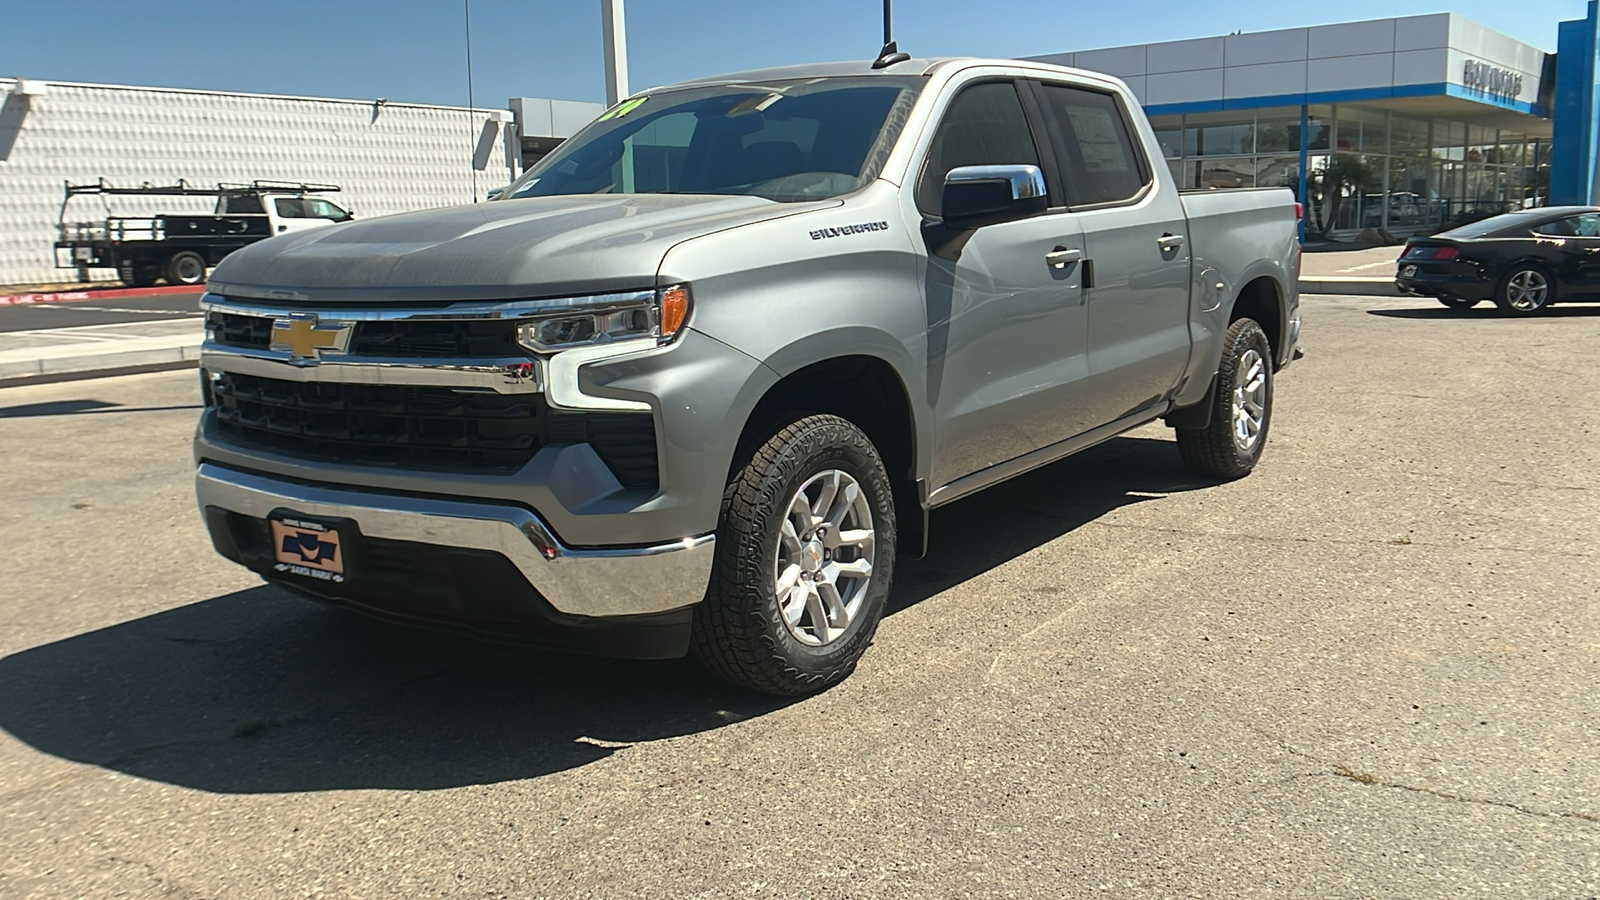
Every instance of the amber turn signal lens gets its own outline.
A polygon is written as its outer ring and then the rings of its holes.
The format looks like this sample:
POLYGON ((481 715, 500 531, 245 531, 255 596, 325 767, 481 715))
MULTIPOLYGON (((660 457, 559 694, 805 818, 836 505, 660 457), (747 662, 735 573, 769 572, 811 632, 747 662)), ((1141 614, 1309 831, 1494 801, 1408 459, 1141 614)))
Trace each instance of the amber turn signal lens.
POLYGON ((660 334, 663 342, 673 339, 686 320, 690 305, 690 297, 687 287, 679 285, 667 288, 661 292, 660 311, 660 334))

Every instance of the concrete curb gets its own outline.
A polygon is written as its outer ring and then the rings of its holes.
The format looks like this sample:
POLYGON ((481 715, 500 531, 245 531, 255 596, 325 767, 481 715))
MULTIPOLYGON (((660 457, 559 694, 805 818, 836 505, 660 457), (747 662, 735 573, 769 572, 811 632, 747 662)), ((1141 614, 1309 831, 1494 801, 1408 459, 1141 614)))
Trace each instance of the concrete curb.
POLYGON ((204 292, 204 286, 182 285, 141 288, 93 289, 17 294, 0 296, 0 306, 29 305, 95 300, 103 300, 178 294, 200 294, 204 292))
POLYGON ((1328 276, 1312 278, 1301 278, 1298 282, 1299 294, 1347 295, 1395 297, 1404 296, 1392 278, 1374 277, 1349 277, 1328 276))
POLYGON ((178 367, 197 364, 201 342, 200 335, 184 334, 131 339, 113 344, 72 344, 35 350, 26 359, 0 357, 0 386, 27 383, 33 379, 70 375, 87 376, 104 371, 167 366, 178 367))

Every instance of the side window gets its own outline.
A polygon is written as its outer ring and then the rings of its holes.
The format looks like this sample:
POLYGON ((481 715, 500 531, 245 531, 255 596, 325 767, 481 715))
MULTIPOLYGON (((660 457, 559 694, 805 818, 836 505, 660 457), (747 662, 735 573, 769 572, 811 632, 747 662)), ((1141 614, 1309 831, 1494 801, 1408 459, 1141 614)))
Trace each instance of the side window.
POLYGON ((1572 225, 1574 233, 1580 237, 1600 237, 1600 215, 1589 213, 1576 216, 1568 220, 1572 225))
POLYGON ((274 198, 274 205, 278 218, 306 218, 302 201, 297 198, 274 198))
POLYGON ((219 213, 224 214, 265 214, 265 210, 258 195, 250 194, 230 194, 222 196, 219 213))
POLYGON ((1045 83, 1042 90, 1046 114, 1059 160, 1068 206, 1081 206, 1124 201, 1135 197, 1151 180, 1142 152, 1135 144, 1126 120, 1114 96, 1097 91, 1045 83))
POLYGON ((986 82, 963 88, 947 107, 928 151, 916 191, 916 203, 922 212, 935 216, 941 215, 943 185, 946 174, 953 168, 972 165, 1040 165, 1037 150, 1013 82, 986 82))
POLYGON ((346 212, 325 199, 318 198, 305 198, 304 204, 309 217, 327 219, 335 221, 342 221, 348 218, 346 212))

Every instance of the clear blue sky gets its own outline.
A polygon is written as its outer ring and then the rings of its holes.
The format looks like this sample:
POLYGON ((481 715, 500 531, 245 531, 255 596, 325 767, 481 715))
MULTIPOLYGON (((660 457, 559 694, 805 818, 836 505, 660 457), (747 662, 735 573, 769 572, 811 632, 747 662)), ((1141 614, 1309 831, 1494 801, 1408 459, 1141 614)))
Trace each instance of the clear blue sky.
MULTIPOLYGON (((465 105, 463 0, 3 0, 0 16, 0 75, 67 81, 102 82, 465 105)), ((1555 50, 1557 22, 1582 17, 1586 0, 1343 0, 1334 4, 1285 0, 896 0, 894 30, 902 48, 918 55, 1017 56, 1450 10, 1546 50, 1555 50)), ((635 90, 689 77, 762 66, 874 56, 881 39, 881 0, 627 0, 630 84, 635 90)), ((500 107, 511 95, 602 101, 600 0, 471 0, 475 96, 478 106, 500 107)))

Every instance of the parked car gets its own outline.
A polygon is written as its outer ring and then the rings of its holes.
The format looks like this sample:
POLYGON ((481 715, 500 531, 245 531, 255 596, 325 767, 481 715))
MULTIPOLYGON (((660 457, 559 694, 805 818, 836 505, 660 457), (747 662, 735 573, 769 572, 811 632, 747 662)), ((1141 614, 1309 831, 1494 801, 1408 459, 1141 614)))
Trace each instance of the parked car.
POLYGON ((55 246, 57 268, 115 268, 122 282, 131 287, 147 287, 164 278, 169 285, 201 285, 209 268, 240 247, 277 235, 327 226, 352 219, 351 211, 318 194, 340 191, 339 186, 258 180, 248 184, 220 184, 212 188, 192 186, 180 180, 176 185, 119 188, 102 180, 94 184, 66 185, 55 246), (73 198, 94 195, 109 205, 109 198, 122 196, 216 197, 216 205, 212 214, 159 214, 152 216, 111 216, 90 221, 68 222, 67 209, 73 198))
POLYGON ((1184 461, 1212 478, 1241 478, 1257 465, 1271 425, 1274 373, 1292 360, 1299 334, 1297 204, 1285 188, 1180 193, 1133 92, 1109 76, 1014 60, 888 58, 758 71, 656 89, 621 102, 541 161, 492 203, 398 215, 264 241, 229 256, 211 278, 202 362, 205 405, 195 443, 198 500, 217 551, 274 582, 378 616, 636 658, 695 655, 715 674, 752 689, 790 695, 817 691, 847 676, 870 644, 892 586, 896 554, 923 554, 931 509, 1164 417, 1184 461))
POLYGON ((1492 300, 1505 315, 1526 316, 1541 312, 1557 301, 1587 298, 1600 292, 1600 207, 1549 207, 1497 215, 1429 237, 1409 240, 1397 262, 1397 287, 1407 293, 1434 297, 1449 308, 1468 309, 1484 300, 1492 300))

